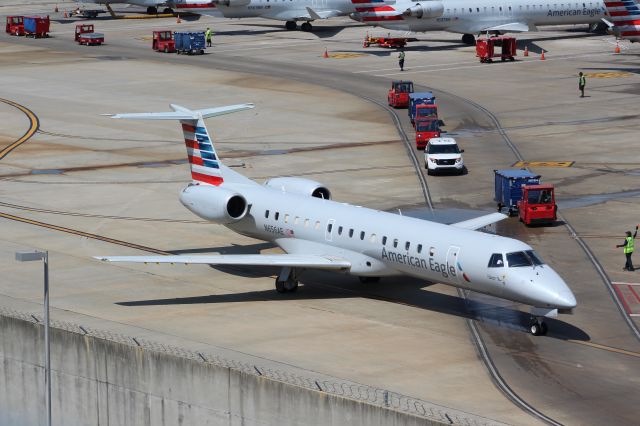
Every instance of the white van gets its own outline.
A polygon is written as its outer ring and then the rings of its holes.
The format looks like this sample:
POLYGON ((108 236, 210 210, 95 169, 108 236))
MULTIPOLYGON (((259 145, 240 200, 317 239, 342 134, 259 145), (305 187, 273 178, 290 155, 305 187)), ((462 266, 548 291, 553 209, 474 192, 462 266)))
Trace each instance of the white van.
POLYGON ((430 175, 436 172, 443 171, 451 171, 460 174, 464 173, 464 166, 462 154, 465 150, 460 150, 454 138, 445 137, 439 138, 431 138, 428 143, 424 153, 425 163, 425 167, 430 175))

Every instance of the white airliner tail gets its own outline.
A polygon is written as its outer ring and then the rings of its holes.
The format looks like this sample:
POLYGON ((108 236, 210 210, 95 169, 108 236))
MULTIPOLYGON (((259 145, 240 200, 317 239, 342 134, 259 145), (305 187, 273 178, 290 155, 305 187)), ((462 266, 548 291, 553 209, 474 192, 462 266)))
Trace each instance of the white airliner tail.
POLYGON ((640 9, 636 0, 605 0, 606 14, 610 19, 606 20, 611 22, 613 26, 611 30, 617 38, 627 39, 633 42, 640 42, 640 9))
POLYGON ((191 110, 181 106, 172 104, 173 112, 115 114, 110 118, 141 120, 177 120, 181 122, 188 157, 191 168, 192 179, 194 183, 218 186, 224 182, 224 175, 227 170, 219 160, 208 131, 204 123, 204 119, 254 108, 252 103, 195 110, 191 110))

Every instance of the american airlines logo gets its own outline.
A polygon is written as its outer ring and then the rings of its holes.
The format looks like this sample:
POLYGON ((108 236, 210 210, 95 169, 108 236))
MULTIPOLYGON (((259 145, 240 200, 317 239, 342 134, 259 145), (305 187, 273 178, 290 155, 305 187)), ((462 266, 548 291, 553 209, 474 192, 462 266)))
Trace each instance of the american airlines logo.
POLYGON ((454 266, 449 266, 448 269, 446 264, 436 262, 434 258, 430 257, 427 259, 417 257, 406 254, 388 251, 383 247, 381 256, 383 260, 388 260, 396 263, 408 265, 430 271, 441 273, 444 278, 452 277, 456 277, 456 270, 454 266))
POLYGON ((601 13, 601 8, 595 8, 591 9, 587 8, 582 9, 568 10, 554 10, 556 11, 549 10, 547 16, 553 17, 568 16, 578 16, 580 15, 593 17, 601 13))

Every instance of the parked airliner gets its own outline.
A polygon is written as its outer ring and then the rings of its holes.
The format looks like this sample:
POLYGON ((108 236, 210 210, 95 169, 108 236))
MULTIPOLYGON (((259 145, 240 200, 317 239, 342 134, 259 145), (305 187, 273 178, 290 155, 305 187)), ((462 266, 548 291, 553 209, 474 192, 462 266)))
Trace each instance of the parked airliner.
POLYGON ((614 1, 605 1, 606 12, 606 16, 605 20, 610 21, 610 30, 618 39, 627 39, 632 42, 636 42, 640 41, 640 9, 636 0, 619 0, 614 1))
POLYGON ((473 44, 475 39, 474 34, 537 31, 537 26, 575 24, 595 24, 601 21, 604 16, 604 3, 600 0, 451 0, 398 0, 393 4, 377 7, 364 8, 351 15, 352 19, 374 26, 379 26, 387 29, 416 32, 436 31, 441 30, 463 34, 462 41, 468 44, 473 44))
POLYGON ((328 188, 316 181, 295 177, 274 177, 261 185, 230 169, 220 162, 203 119, 254 108, 252 103, 231 106, 194 110, 171 104, 173 112, 117 114, 111 118, 147 120, 178 120, 181 124, 191 170, 191 182, 181 192, 179 197, 182 204, 197 216, 217 224, 221 224, 242 235, 275 243, 287 254, 242 255, 103 256, 96 259, 114 262, 273 266, 282 268, 275 282, 277 292, 293 292, 297 290, 300 275, 306 268, 340 271, 360 277, 363 282, 377 280, 383 276, 405 275, 475 291, 533 306, 531 332, 536 335, 546 333, 547 327, 541 317, 556 315, 558 309, 571 309, 576 306, 576 299, 564 280, 528 245, 520 241, 475 230, 505 218, 501 213, 493 213, 473 219, 447 225, 334 201, 328 188))

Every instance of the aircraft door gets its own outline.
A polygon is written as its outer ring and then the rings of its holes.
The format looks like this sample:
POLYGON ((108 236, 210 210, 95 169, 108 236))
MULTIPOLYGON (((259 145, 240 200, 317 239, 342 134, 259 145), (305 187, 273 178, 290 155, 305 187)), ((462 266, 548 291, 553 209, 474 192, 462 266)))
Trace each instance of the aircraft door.
POLYGON ((327 222, 326 230, 325 235, 325 240, 329 242, 333 241, 332 240, 332 234, 334 230, 335 224, 335 219, 329 219, 327 222))
POLYGON ((447 255, 447 271, 451 278, 451 280, 457 283, 460 283, 460 279, 463 272, 460 267, 458 260, 458 256, 460 251, 460 248, 456 246, 450 246, 447 255), (456 276, 452 276, 454 272, 456 276))

